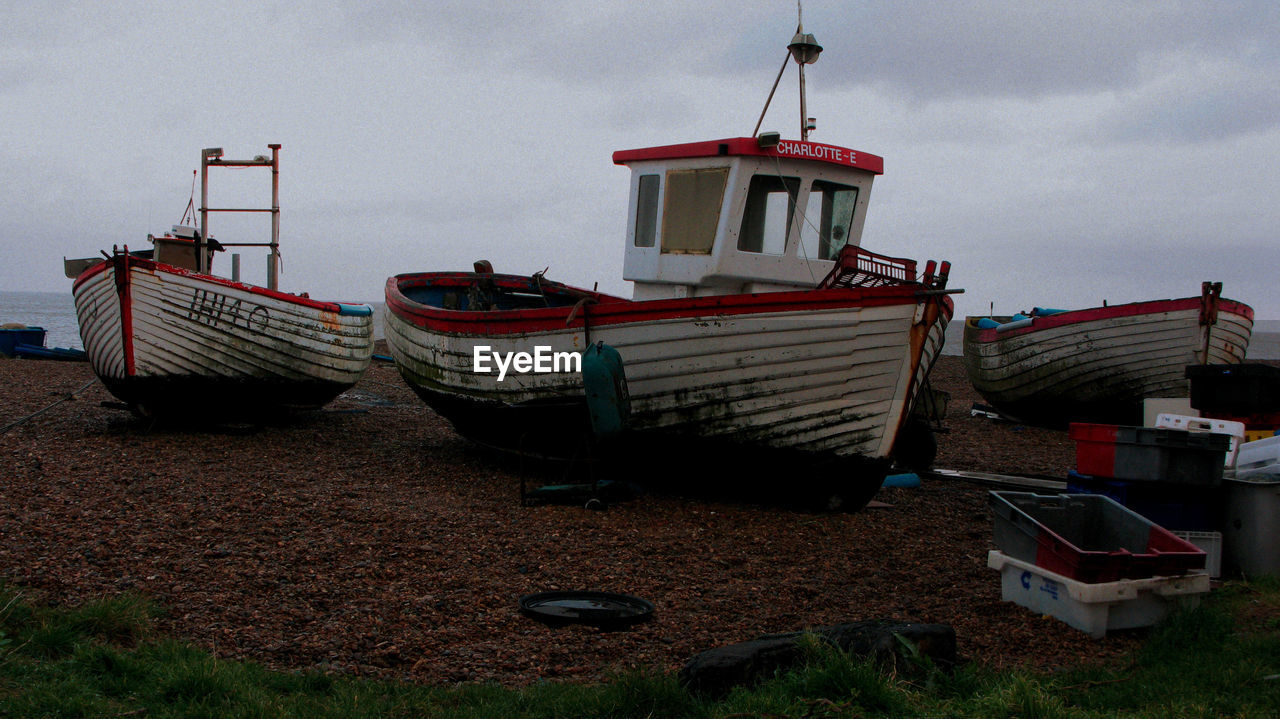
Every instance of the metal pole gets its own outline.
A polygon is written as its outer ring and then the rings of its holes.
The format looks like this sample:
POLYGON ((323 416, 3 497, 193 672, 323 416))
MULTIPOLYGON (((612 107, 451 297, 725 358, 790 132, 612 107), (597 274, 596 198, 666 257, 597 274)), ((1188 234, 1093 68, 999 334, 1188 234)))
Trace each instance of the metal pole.
POLYGON ((238 253, 233 253, 231 258, 232 260, 232 281, 239 282, 241 277, 240 272, 240 263, 241 255, 238 253))
POLYGON ((196 241, 196 272, 208 275, 206 241, 208 234, 208 174, 209 150, 202 151, 201 184, 200 226, 196 241))
MULTIPOLYGON (((799 83, 800 105, 801 135, 802 141, 807 141, 808 137, 805 80, 805 73, 804 68, 805 62, 802 58, 798 57, 796 59, 799 66, 799 83)), ((803 33, 803 10, 801 0, 797 0, 797 27, 796 34, 798 39, 803 33)))
POLYGON ((808 127, 807 116, 804 62, 799 62, 799 69, 800 107, 801 133, 802 141, 808 141, 808 127))
POLYGON ((769 94, 761 114, 753 131, 752 138, 757 136, 763 120, 771 103, 783 73, 791 59, 790 51, 788 51, 781 67, 769 94))
POLYGON ((280 225, 279 182, 279 152, 281 145, 276 143, 267 145, 272 151, 271 171, 272 175, 272 197, 271 214, 272 218, 271 241, 268 264, 268 288, 272 290, 278 290, 278 250, 280 225))

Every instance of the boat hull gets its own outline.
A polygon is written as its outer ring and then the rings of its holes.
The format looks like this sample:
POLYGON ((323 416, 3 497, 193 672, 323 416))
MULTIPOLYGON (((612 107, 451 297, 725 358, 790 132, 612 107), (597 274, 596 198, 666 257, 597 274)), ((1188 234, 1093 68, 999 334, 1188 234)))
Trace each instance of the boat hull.
MULTIPOLYGON (((713 455, 718 447, 738 454, 886 463, 916 392, 939 350, 952 303, 945 295, 922 292, 919 286, 814 290, 635 302, 577 290, 558 306, 490 311, 449 310, 417 300, 444 285, 463 288, 477 277, 466 272, 399 275, 388 280, 385 326, 389 350, 406 382, 465 436, 484 444, 535 455, 572 456, 592 444, 581 372, 570 369, 506 374, 500 381, 495 366, 479 372, 475 357, 531 353, 541 346, 543 358, 579 353, 598 341, 616 349, 622 357, 630 409, 626 440, 613 442, 638 459, 679 449, 713 455)), ((496 276, 513 287, 529 278, 496 276)))
POLYGON ((978 327, 979 317, 966 318, 963 345, 964 364, 971 383, 987 402, 1003 413, 1024 422, 1048 426, 1062 426, 1070 422, 1096 422, 1118 424, 1142 424, 1143 400, 1151 398, 1182 398, 1190 396, 1185 366, 1197 364, 1227 364, 1243 362, 1251 335, 1253 311, 1245 304, 1226 299, 1190 297, 1087 309, 1042 316, 1009 325, 1009 329, 978 327))
POLYGON ((93 370, 112 394, 142 414, 181 415, 196 418, 257 417, 264 414, 319 408, 353 385, 368 367, 372 356, 372 311, 368 306, 322 302, 197 273, 124 253, 119 253, 84 271, 77 279, 73 289, 82 342, 93 370))

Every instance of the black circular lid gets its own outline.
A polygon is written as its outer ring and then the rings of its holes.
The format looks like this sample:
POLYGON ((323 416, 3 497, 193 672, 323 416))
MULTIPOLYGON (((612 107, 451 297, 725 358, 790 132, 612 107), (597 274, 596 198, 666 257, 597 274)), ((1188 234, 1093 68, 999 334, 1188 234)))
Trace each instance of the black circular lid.
POLYGON ((631 625, 651 619, 654 611, 654 605, 646 600, 629 595, 596 591, 550 591, 523 596, 519 602, 521 614, 555 627, 576 622, 605 628, 616 628, 631 625))

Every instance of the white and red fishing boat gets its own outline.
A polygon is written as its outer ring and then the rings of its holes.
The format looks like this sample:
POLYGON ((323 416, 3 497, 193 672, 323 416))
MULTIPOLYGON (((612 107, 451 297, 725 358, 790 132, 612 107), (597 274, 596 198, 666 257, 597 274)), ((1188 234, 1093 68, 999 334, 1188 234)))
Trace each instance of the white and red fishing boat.
POLYGON ((75 278, 73 291, 81 336, 91 367, 110 392, 139 414, 205 418, 255 418, 278 412, 321 407, 352 386, 368 367, 372 356, 372 309, 369 305, 319 301, 277 290, 279 223, 278 178, 279 144, 271 144, 272 155, 245 161, 223 160, 221 149, 206 149, 202 155, 202 203, 199 228, 178 225, 166 236, 148 238, 155 247, 137 252, 115 248, 105 259, 65 260, 67 276, 75 278), (208 169, 213 166, 270 168, 272 175, 272 206, 261 209, 208 208, 208 169), (211 275, 212 253, 225 246, 262 246, 269 250, 267 288, 211 275), (208 232, 208 212, 271 212, 271 242, 219 244, 208 232))
POLYGON ((1186 398, 1191 392, 1185 369, 1190 365, 1241 363, 1245 359, 1253 323, 1253 309, 1244 303, 1221 297, 1221 283, 1205 283, 1200 296, 1120 304, 1070 311, 1038 309, 1014 316, 966 318, 963 342, 964 363, 971 383, 989 404, 1007 416, 1032 424, 1063 426, 1070 422, 1099 422, 1117 424, 1141 424, 1145 398, 1186 398))
MULTIPOLYGON (((576 362, 604 346, 615 350, 622 365, 613 396, 624 428, 607 446, 629 464, 649 459, 666 460, 671 467, 698 456, 724 475, 732 459, 787 458, 791 471, 779 476, 793 492, 810 485, 829 503, 863 506, 881 484, 892 451, 943 342, 943 330, 954 309, 945 286, 949 267, 874 254, 859 247, 873 179, 884 171, 882 157, 809 140, 802 108, 802 140, 782 140, 777 133, 615 152, 613 162, 631 169, 629 221, 625 239, 624 279, 634 282, 633 298, 626 299, 530 276, 495 274, 484 261, 472 272, 425 272, 397 275, 387 281, 385 326, 389 349, 403 377, 423 399, 474 441, 520 452, 564 456, 580 451, 590 422, 588 383, 576 362)), ((800 31, 790 47, 802 69, 821 48, 800 31)))

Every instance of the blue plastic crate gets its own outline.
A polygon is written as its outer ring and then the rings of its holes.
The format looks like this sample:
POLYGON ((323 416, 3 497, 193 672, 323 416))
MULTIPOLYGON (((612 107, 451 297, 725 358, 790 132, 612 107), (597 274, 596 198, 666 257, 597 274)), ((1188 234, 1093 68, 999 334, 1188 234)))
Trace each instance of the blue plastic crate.
POLYGON ((1166 485, 1093 477, 1072 471, 1068 473, 1067 493, 1103 495, 1110 498, 1161 527, 1179 531, 1221 531, 1222 487, 1209 488, 1190 485, 1166 485))

